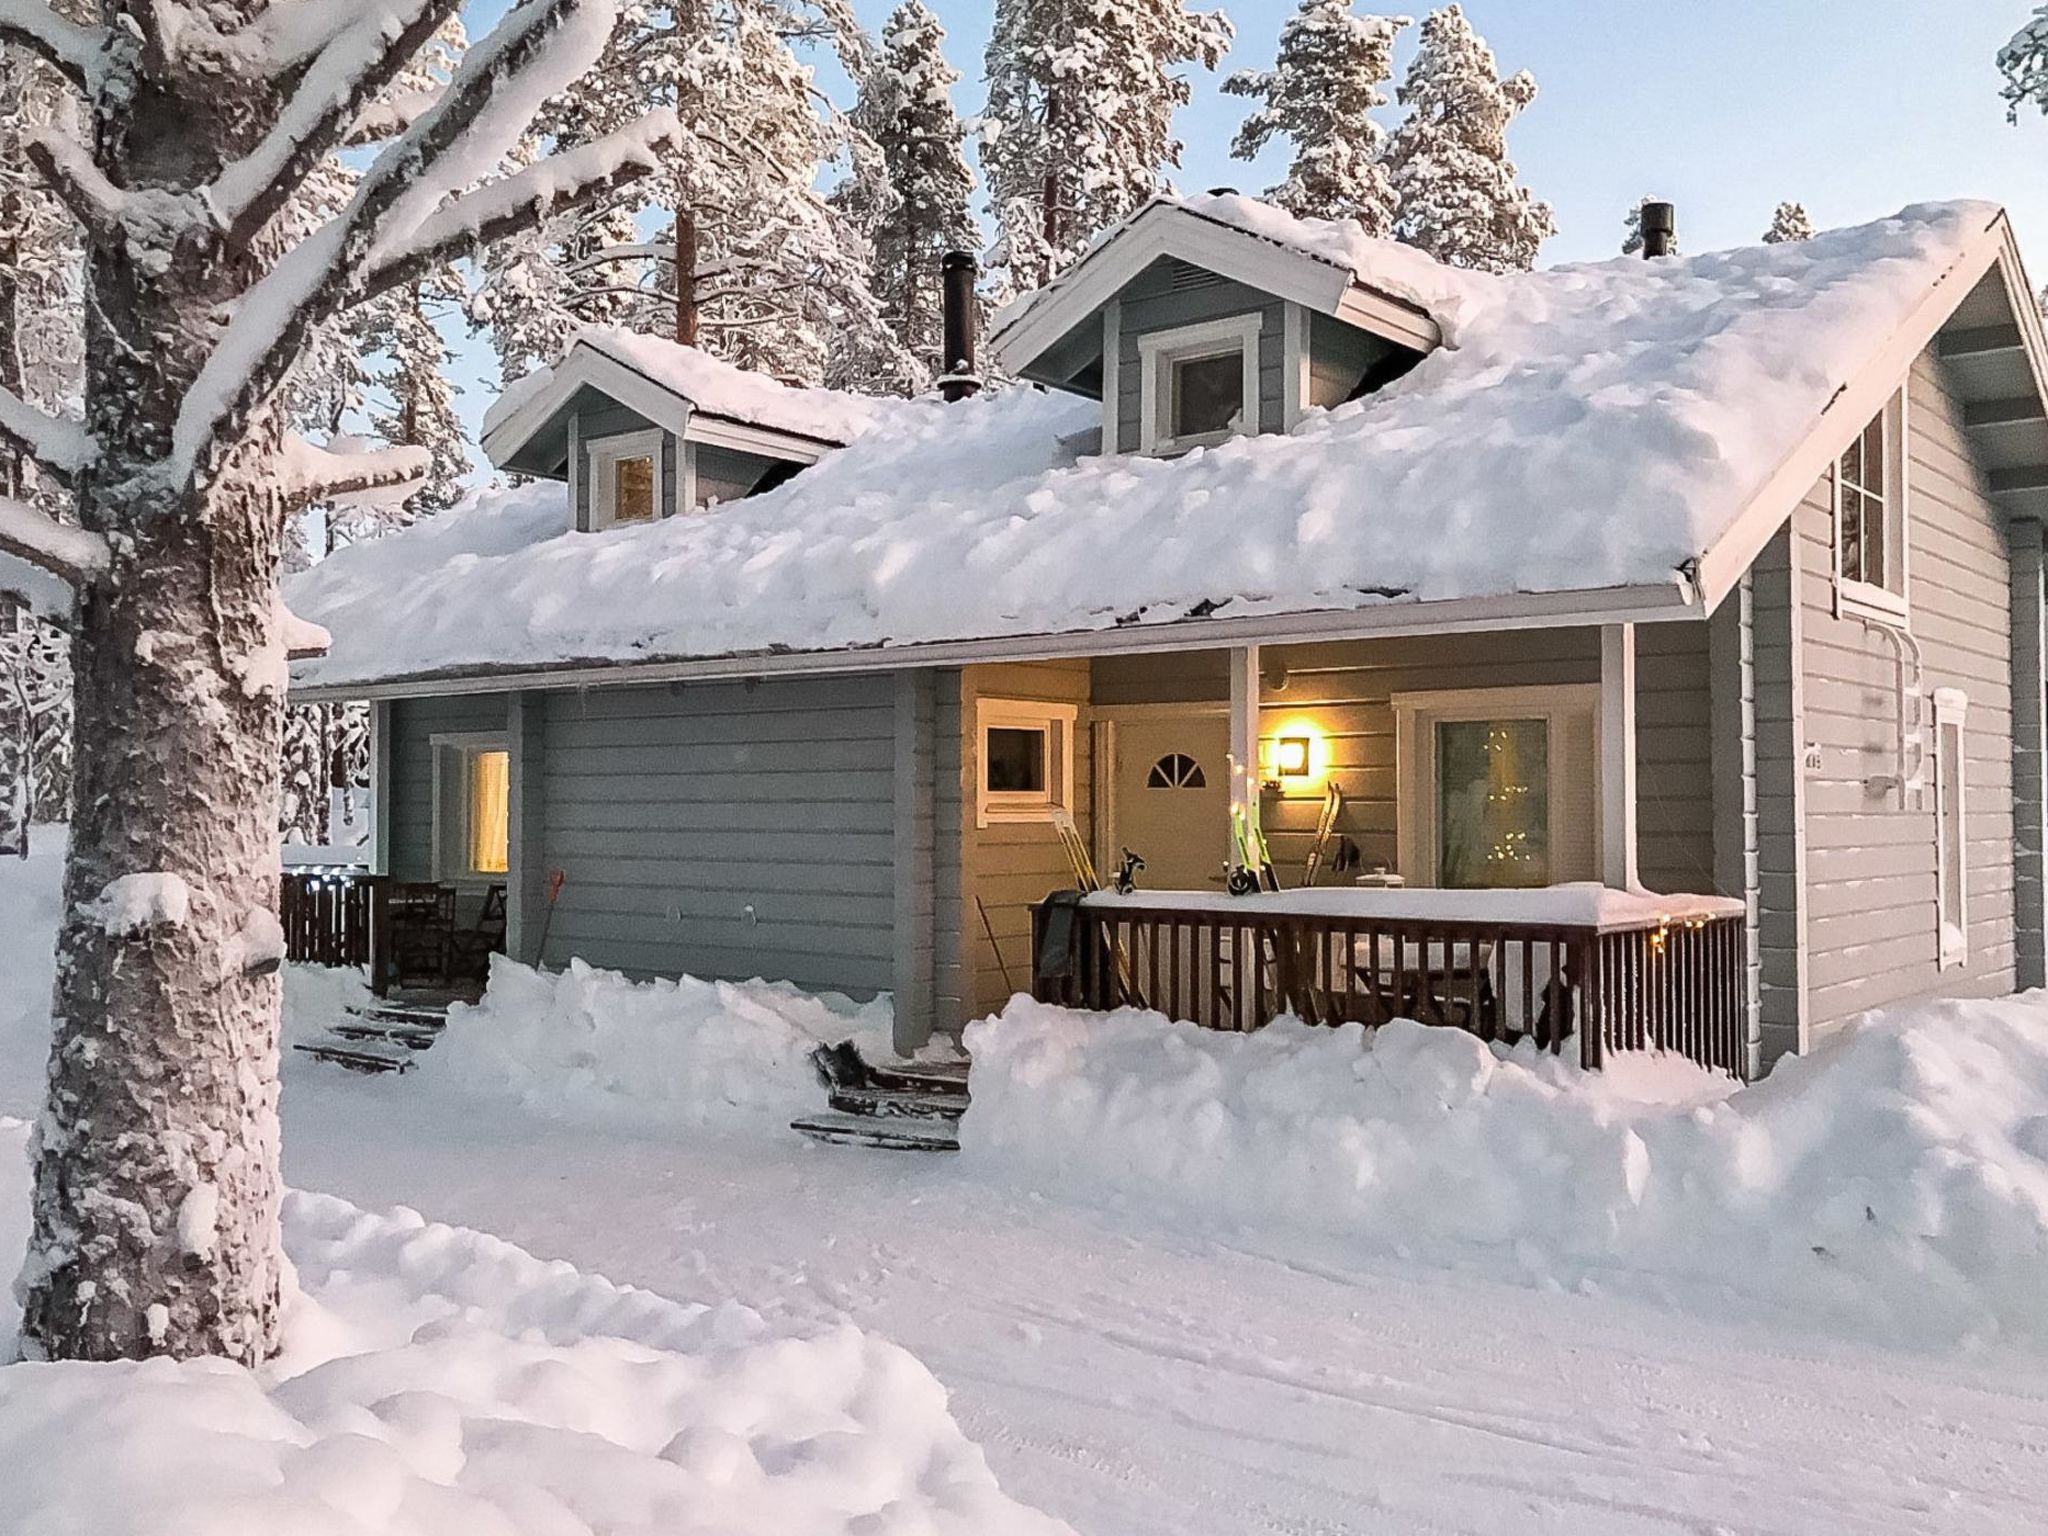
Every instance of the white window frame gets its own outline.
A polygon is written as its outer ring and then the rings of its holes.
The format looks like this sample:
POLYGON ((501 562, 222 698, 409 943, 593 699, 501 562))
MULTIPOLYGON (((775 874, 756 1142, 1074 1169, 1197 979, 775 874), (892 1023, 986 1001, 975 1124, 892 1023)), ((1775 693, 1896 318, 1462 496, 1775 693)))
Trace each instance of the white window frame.
POLYGON ((1076 704, 1001 698, 977 698, 975 714, 976 726, 976 826, 980 828, 1002 823, 1050 822, 1057 811, 1071 810, 1074 804, 1074 745, 1079 711, 1076 704), (1041 730, 1047 737, 1046 787, 1042 792, 990 791, 987 781, 989 731, 999 728, 1041 730))
POLYGON ((1839 454, 1828 470, 1830 499, 1832 558, 1837 617, 1869 617, 1901 625, 1909 618, 1907 428, 1906 390, 1902 387, 1894 392, 1876 419, 1882 423, 1885 465, 1884 530, 1889 575, 1895 580, 1882 584, 1850 578, 1842 569, 1842 493, 1839 454))
POLYGON ((598 438, 588 442, 589 470, 590 527, 594 530, 615 526, 616 520, 613 470, 620 461, 635 458, 652 458, 654 472, 653 522, 663 520, 669 513, 667 474, 664 466, 666 433, 658 427, 643 430, 598 438))
MULTIPOLYGON (((503 752, 511 754, 509 734, 500 732, 471 732, 463 733, 436 733, 430 737, 432 751, 432 870, 435 883, 484 885, 509 882, 511 872, 480 871, 469 867, 469 852, 474 845, 471 817, 474 803, 471 780, 474 758, 486 752, 503 752), (451 785, 450 763, 461 764, 451 785), (459 826, 449 824, 451 814, 459 820, 459 826), (451 801, 451 792, 460 799, 451 801)), ((508 867, 511 862, 508 834, 508 867)))
MULTIPOLYGON (((1393 695, 1391 700, 1396 726, 1396 832, 1398 871, 1414 886, 1435 888, 1439 879, 1438 793, 1435 727, 1440 724, 1503 719, 1544 719, 1548 734, 1548 816, 1555 850, 1557 836, 1572 820, 1565 789, 1575 773, 1590 773, 1595 783, 1590 821, 1592 871, 1586 878, 1598 879, 1603 863, 1603 837, 1600 814, 1601 692, 1598 684, 1446 690, 1393 695), (1574 721, 1588 727, 1591 763, 1577 766, 1566 761, 1564 724, 1574 721)), ((1565 879, 1553 850, 1552 883, 1565 879)))
POLYGON ((1967 790, 1967 697, 1960 689, 1940 688, 1933 693, 1932 719, 1935 788, 1936 914, 1939 969, 1965 966, 1969 957, 1967 790), (1950 771, 1945 740, 1952 731, 1954 742, 1954 812, 1949 807, 1950 771), (1948 911, 1949 876, 1952 862, 1956 867, 1956 911, 1948 911))
POLYGON ((1139 452, 1153 456, 1177 454, 1199 446, 1213 446, 1239 435, 1254 435, 1262 430, 1260 392, 1260 340, 1264 319, 1262 312, 1252 312, 1140 335, 1136 340, 1140 359, 1140 395, 1139 452), (1172 406, 1171 369, 1178 363, 1225 355, 1236 351, 1242 360, 1240 428, 1173 437, 1168 416, 1172 406))

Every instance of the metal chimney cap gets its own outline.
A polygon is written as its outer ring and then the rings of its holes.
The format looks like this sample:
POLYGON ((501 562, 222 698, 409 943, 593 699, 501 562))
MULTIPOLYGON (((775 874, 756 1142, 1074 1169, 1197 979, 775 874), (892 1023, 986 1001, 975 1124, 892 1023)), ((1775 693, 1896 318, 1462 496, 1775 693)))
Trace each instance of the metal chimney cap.
POLYGON ((950 272, 963 270, 974 271, 978 269, 978 260, 974 253, 963 250, 951 250, 942 255, 941 266, 942 271, 950 272))

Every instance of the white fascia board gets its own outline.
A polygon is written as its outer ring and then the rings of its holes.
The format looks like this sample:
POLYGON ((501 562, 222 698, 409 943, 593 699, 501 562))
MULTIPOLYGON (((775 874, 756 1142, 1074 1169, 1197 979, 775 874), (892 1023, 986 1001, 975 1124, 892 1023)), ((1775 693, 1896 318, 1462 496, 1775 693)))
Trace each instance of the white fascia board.
POLYGON ((295 687, 291 696, 298 702, 463 695, 517 690, 725 680, 774 676, 826 676, 966 665, 995 661, 1041 661, 1110 655, 1170 653, 1256 644, 1285 644, 1479 632, 1703 620, 1705 612, 1675 575, 1671 583, 1419 602, 1395 600, 1365 608, 1166 622, 1051 634, 919 643, 818 652, 776 651, 670 661, 591 663, 402 677, 385 681, 295 687))
MULTIPOLYGON (((1882 348, 1856 375, 1843 383, 1812 428, 1765 482, 1723 534, 1699 557, 1697 577, 1705 610, 1711 613, 1740 580, 1776 532, 1853 438, 1887 403, 1922 352, 1986 272, 2004 261, 2002 253, 2011 243, 2010 229, 2002 212, 1980 234, 1967 242, 1957 260, 1939 277, 1882 348)), ((2041 332, 2037 316, 2031 329, 2022 321, 2022 334, 2038 342, 2041 332)), ((2015 314, 2033 305, 2013 303, 2015 314)), ((2036 359, 2037 378, 2044 376, 2036 359)))
MULTIPOLYGON (((1334 316, 1356 283, 1349 272, 1326 260, 1193 214, 1161 202, 1092 250, 1013 320, 990 336, 990 346, 1004 370, 1018 375, 1066 334, 1107 303, 1152 262, 1171 255, 1272 296, 1334 316)), ((1409 325, 1423 317, 1407 314, 1409 325)))
POLYGON ((697 411, 691 414, 686 430, 681 434, 686 440, 807 464, 814 463, 837 445, 821 440, 787 433, 697 411))
POLYGON ((584 342, 578 342, 554 369, 549 384, 481 440, 481 447, 494 467, 500 467, 520 451, 579 390, 587 386, 611 398, 668 431, 683 436, 692 411, 689 400, 584 342))

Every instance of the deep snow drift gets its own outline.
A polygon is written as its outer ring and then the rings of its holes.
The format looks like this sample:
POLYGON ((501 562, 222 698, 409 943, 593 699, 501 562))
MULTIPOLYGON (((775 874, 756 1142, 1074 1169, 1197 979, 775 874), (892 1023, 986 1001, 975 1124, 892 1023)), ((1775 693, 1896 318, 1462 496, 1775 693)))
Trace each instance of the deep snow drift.
POLYGON ((487 993, 476 1007, 453 1006, 445 1035, 418 1060, 420 1073, 463 1092, 512 1098, 528 1108, 582 1123, 688 1127, 756 1123, 785 1126, 792 1115, 821 1108, 820 1091, 808 1056, 818 1044, 854 1039, 869 1060, 889 1059, 892 1012, 886 999, 864 1004, 806 993, 784 983, 663 980, 638 983, 574 960, 565 972, 550 974, 494 956, 487 993))
MULTIPOLYGON (((1402 596, 1437 599, 1676 581, 1676 570, 1712 544, 1967 249, 1983 249, 1991 204, 1929 205, 1815 239, 1650 262, 1628 258, 1501 277, 1439 269, 1421 282, 1415 252, 1265 211, 1256 233, 1343 253, 1362 275, 1417 294, 1449 331, 1449 343, 1384 391, 1308 418, 1292 433, 1240 438, 1174 459, 1079 454, 1099 407, 1022 388, 949 406, 926 400, 889 407, 855 441, 775 490, 697 515, 588 535, 572 532, 560 486, 489 495, 396 536, 347 548, 290 583, 291 609, 333 632, 332 652, 295 668, 300 679, 328 684, 483 665, 718 656, 781 647, 816 650, 1171 622, 1196 611, 1221 617, 1364 607, 1402 596)), ((1190 201, 1228 223, 1237 198, 1190 201)))
MULTIPOLYGON (((293 1194, 285 1207, 286 1243, 305 1291, 290 1302, 286 1353, 261 1375, 221 1361, 128 1365, 14 1364, 0 1372, 0 1529, 119 1536, 267 1533, 400 1536, 633 1536, 656 1531, 679 1536, 1055 1536, 1067 1527, 1008 1500, 948 1412, 944 1388, 910 1354, 851 1325, 774 1326, 743 1305, 686 1305, 543 1261, 485 1234, 426 1223, 408 1210, 376 1217, 334 1198, 293 1194)), ((20 1125, 8 1128, 0 1196, 11 1210, 25 1201, 20 1125)))
POLYGON ((963 1125, 963 1154, 978 1170, 1081 1196, 1170 1205, 1201 1220, 1340 1235, 1364 1247, 1546 1285, 1673 1293, 1711 1309, 1765 1301, 1839 1329, 1919 1345, 2011 1339, 2048 1346, 2041 1300, 2048 1271, 2048 993, 1998 1001, 1912 1005, 1859 1021, 1811 1057, 1784 1060, 1764 1083, 1742 1089, 1674 1059, 1620 1057, 1598 1076, 1532 1051, 1495 1049, 1462 1032, 1397 1022, 1369 1036, 1357 1024, 1322 1030, 1286 1020, 1252 1036, 1206 1031, 1149 1013, 1078 1014, 1018 1000, 999 1018, 969 1026, 974 1101, 963 1125))

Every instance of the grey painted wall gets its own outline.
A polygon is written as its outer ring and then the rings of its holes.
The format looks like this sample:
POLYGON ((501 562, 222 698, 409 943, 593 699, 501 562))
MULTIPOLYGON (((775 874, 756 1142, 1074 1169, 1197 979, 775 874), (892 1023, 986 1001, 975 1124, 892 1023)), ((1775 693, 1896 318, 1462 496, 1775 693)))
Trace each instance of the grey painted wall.
POLYGON ((749 495, 763 477, 780 462, 765 456, 698 442, 691 442, 685 446, 694 463, 695 506, 702 507, 714 501, 734 501, 749 495))
POLYGON ((426 881, 434 878, 433 736, 506 731, 508 716, 507 696, 499 694, 433 699, 403 699, 390 702, 391 737, 390 872, 398 881, 426 881))
MULTIPOLYGON (((590 483, 590 449, 592 442, 605 437, 647 430, 656 424, 626 406, 585 392, 574 413, 569 437, 575 446, 570 486, 572 514, 576 528, 586 532, 591 528, 590 483)), ((673 515, 681 487, 679 445, 674 433, 663 432, 664 504, 659 515, 673 515)))
POLYGON ((1894 772, 1893 661, 1887 644, 1856 621, 1835 617, 1831 524, 1826 486, 1816 488, 1794 515, 1806 740, 1819 744, 1823 766, 1805 776, 1808 1008, 1812 1039, 1867 1009, 1922 994, 2000 994, 2012 990, 2015 974, 2011 563, 2003 529, 1938 363, 1924 355, 1912 369, 1908 399, 1908 623, 1925 659, 1924 689, 1961 688, 1969 699, 1965 730, 1969 960, 1961 970, 1937 968, 1934 795, 1909 810, 1865 786, 1870 777, 1894 772))

